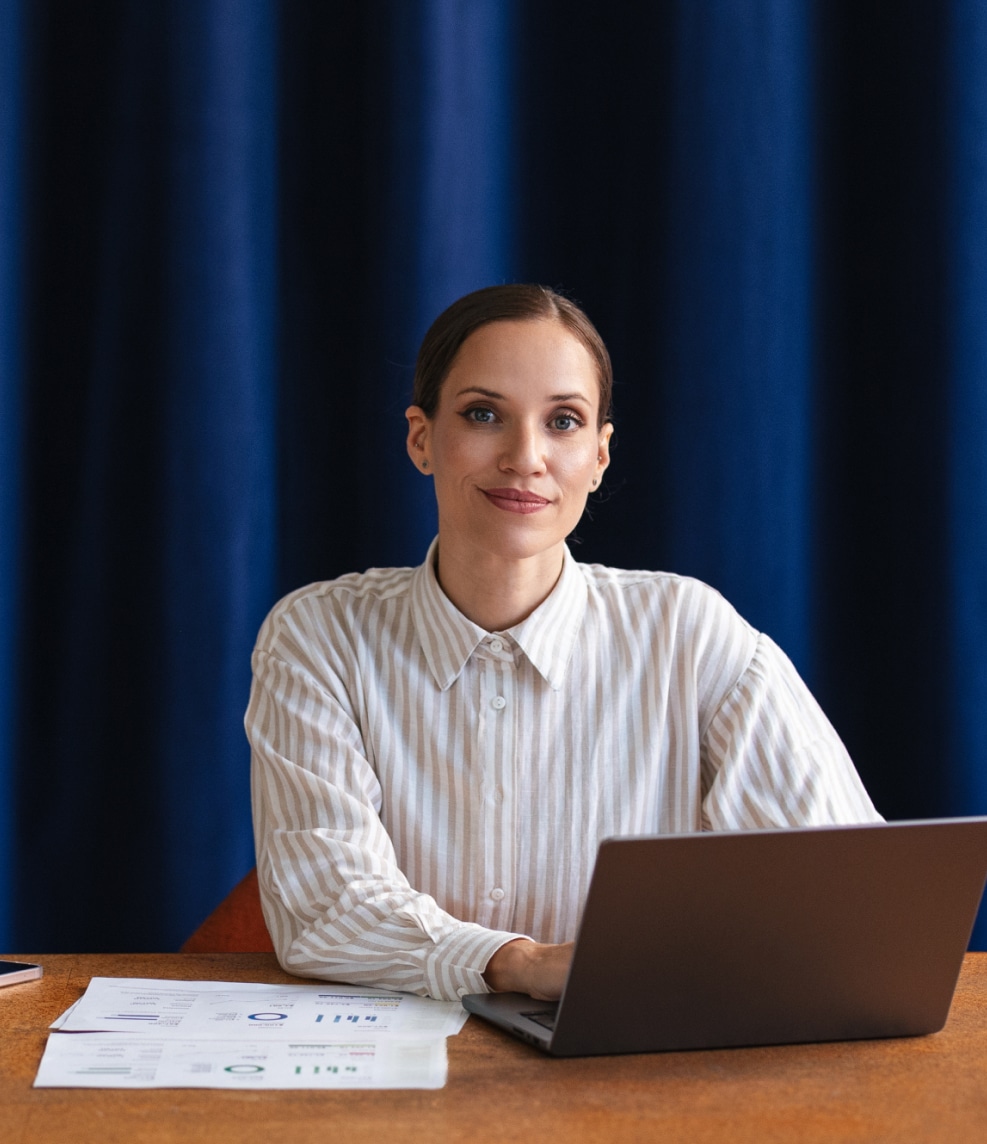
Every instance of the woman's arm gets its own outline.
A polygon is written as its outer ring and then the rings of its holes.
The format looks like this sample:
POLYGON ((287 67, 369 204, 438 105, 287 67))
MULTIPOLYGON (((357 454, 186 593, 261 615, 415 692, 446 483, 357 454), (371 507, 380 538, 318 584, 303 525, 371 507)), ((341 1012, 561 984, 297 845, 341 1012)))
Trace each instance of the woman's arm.
POLYGON ((759 634, 753 655, 743 674, 718 705, 702 735, 703 829, 726 830, 832 825, 881 821, 854 767, 845 746, 788 658, 768 637, 759 634))
POLYGON ((544 944, 518 938, 502 946, 491 957, 484 974, 484 979, 493 992, 521 992, 541 1000, 557 1000, 562 994, 572 957, 573 943, 555 944, 544 944))
POLYGON ((344 687, 263 649, 254 653, 254 681, 245 723, 252 748, 252 791, 259 880, 266 918, 281 965, 294 974, 390 987, 448 999, 489 989, 482 975, 495 951, 520 935, 495 931, 457 919, 408 883, 380 819, 381 791, 344 687))

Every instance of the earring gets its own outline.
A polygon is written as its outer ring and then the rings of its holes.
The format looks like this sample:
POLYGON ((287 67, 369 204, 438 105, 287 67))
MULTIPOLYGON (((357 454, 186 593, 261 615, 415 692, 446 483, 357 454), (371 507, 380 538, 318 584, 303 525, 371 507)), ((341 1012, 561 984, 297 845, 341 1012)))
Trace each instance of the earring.
POLYGON ((591 483, 591 487, 595 488, 598 482, 598 478, 594 478, 591 483))
POLYGON ((421 463, 421 466, 423 470, 428 468, 429 463, 427 459, 423 459, 421 463))

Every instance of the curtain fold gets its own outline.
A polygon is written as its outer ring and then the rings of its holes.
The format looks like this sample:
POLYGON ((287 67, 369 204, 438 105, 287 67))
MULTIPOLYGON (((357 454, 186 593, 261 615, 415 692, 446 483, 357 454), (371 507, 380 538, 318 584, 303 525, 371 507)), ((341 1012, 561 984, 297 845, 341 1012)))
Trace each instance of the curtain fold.
MULTIPOLYGON (((951 8, 945 64, 949 186, 946 206, 948 262, 945 296, 950 344, 948 367, 949 467, 947 476, 950 498, 948 535, 949 571, 944 589, 948 597, 950 640, 948 681, 952 732, 943 745, 949 761, 948 807, 953 814, 987 809, 987 511, 987 78, 983 62, 987 59, 987 12, 976 2, 958 2, 951 8)), ((977 935, 987 942, 986 923, 977 935)))
POLYGON ((14 744, 19 691, 16 643, 19 615, 22 471, 23 363, 23 265, 21 235, 24 215, 23 179, 25 94, 20 54, 25 41, 23 14, 18 0, 1 0, 0 5, 0 944, 8 946, 12 938, 12 907, 10 891, 17 867, 13 843, 18 759, 14 744))
POLYGON ((805 619, 813 591, 810 551, 815 440, 810 416, 818 379, 813 351, 816 337, 814 219, 813 86, 809 8, 776 2, 723 6, 682 5, 676 27, 670 141, 663 166, 668 206, 656 271, 662 276, 665 302, 659 321, 655 372, 664 388, 660 445, 664 536, 673 565, 716 584, 744 615, 779 641, 808 674, 812 667, 812 632, 805 619))
POLYGON ((18 877, 13 886, 15 932, 35 948, 173 947, 250 863, 252 850, 241 719, 253 636, 273 596, 275 466, 276 200, 274 21, 272 8, 257 3, 154 7, 134 3, 102 10, 103 23, 91 26, 91 12, 37 28, 39 61, 77 100, 46 98, 34 121, 33 216, 26 240, 34 274, 29 303, 24 576, 19 671, 21 686, 16 837, 18 877))
POLYGON ((887 5, 803 0, 664 0, 635 9, 549 0, 385 0, 336 6, 309 0, 113 0, 82 6, 0 0, 0 936, 11 949, 173 949, 252 862, 243 713, 253 638, 266 610, 291 587, 369 566, 419 562, 436 526, 430 485, 405 458, 405 422, 415 351, 428 322, 457 295, 490 282, 537 279, 570 291, 597 322, 615 357, 617 430, 613 463, 573 541, 577 558, 700 575, 789 651, 845 739, 882 813, 894 818, 987 812, 987 69, 987 17, 973 0, 887 5))

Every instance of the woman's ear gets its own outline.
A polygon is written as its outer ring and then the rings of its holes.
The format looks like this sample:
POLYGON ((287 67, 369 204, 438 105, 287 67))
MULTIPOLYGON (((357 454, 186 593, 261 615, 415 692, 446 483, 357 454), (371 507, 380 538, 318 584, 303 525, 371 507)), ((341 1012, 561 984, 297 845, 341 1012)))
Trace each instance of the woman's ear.
POLYGON ((405 415, 409 426, 406 444, 408 455, 419 470, 427 474, 431 472, 430 435, 430 421, 420 406, 412 405, 406 411, 405 415))
POLYGON ((598 458, 593 483, 593 488, 597 486, 610 462, 610 441, 615 428, 612 423, 606 422, 600 429, 598 441, 598 458))

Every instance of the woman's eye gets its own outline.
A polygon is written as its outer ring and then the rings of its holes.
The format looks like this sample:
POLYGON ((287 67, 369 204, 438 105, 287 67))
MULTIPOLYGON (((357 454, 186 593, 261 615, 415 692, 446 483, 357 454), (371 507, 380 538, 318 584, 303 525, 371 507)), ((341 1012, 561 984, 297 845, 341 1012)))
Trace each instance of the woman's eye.
POLYGON ((467 419, 475 423, 486 424, 490 423, 495 419, 495 414, 491 409, 483 407, 476 407, 467 411, 465 415, 467 419))
POLYGON ((580 427, 582 423, 581 419, 570 413, 562 413, 556 415, 551 422, 552 427, 557 431, 568 432, 580 427))

